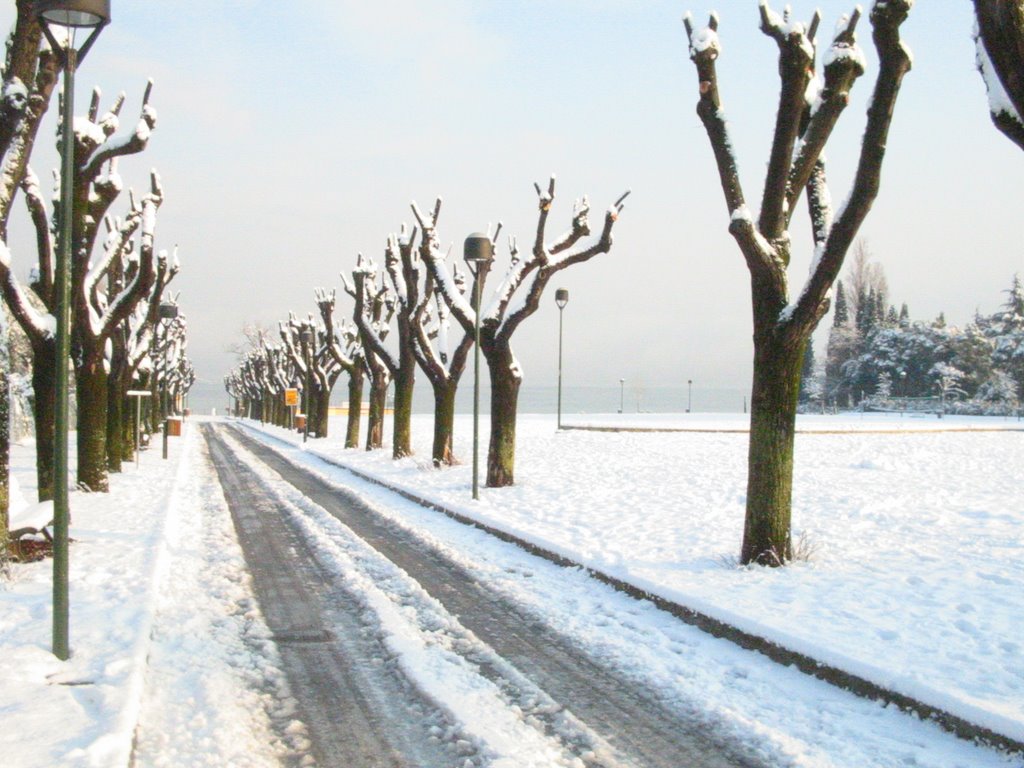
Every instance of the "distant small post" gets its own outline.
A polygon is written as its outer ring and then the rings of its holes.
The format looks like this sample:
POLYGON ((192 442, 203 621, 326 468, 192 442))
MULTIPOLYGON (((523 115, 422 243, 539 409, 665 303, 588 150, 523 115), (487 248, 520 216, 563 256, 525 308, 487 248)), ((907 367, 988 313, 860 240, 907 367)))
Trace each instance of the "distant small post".
POLYGON ((692 379, 688 379, 688 402, 687 406, 686 413, 690 413, 692 406, 692 379))
POLYGON ((144 390, 127 390, 127 396, 136 398, 136 410, 134 443, 136 468, 139 468, 140 458, 140 439, 142 410, 141 406, 143 397, 151 397, 151 392, 144 390))
POLYGON ((561 430, 562 424, 561 420, 562 406, 562 361, 563 339, 563 311, 569 300, 569 294, 567 289, 557 289, 555 295, 555 301, 559 309, 559 343, 558 366, 558 383, 557 406, 557 429, 561 430))
POLYGON ((473 422, 473 464, 472 497, 478 500, 479 450, 479 379, 480 357, 480 324, 481 304, 480 293, 482 276, 486 276, 487 269, 493 258, 493 245, 489 236, 478 232, 469 235, 464 241, 464 259, 474 278, 473 300, 475 341, 474 360, 474 399, 473 422))
POLYGON ((624 387, 625 379, 620 377, 620 403, 619 412, 621 415, 624 411, 624 387))
POLYGON ((309 431, 309 424, 312 412, 311 401, 310 369, 311 365, 310 347, 313 339, 313 332, 311 328, 307 327, 301 331, 301 339, 305 368, 305 416, 303 442, 307 442, 309 431))

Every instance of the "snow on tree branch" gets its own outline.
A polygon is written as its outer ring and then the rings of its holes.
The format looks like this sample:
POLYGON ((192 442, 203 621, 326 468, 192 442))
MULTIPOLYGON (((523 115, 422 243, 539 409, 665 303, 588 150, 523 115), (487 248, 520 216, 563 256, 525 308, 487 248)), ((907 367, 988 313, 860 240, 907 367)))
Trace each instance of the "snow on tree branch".
POLYGON ((991 119, 998 129, 1024 150, 1024 74, 1021 70, 1024 47, 1024 12, 1019 3, 999 0, 974 0, 976 23, 974 30, 976 45, 977 66, 987 90, 991 119))
MULTIPOLYGON (((153 87, 153 80, 149 79, 145 88, 140 116, 132 133, 120 138, 111 139, 110 136, 117 130, 119 113, 124 100, 124 94, 120 95, 113 108, 104 115, 98 122, 93 119, 86 121, 76 121, 75 128, 83 152, 81 157, 88 158, 84 163, 81 174, 87 179, 95 178, 104 164, 113 158, 142 152, 146 148, 157 121, 157 111, 149 104, 153 87)), ((91 112, 90 116, 94 118, 95 113, 91 112)))

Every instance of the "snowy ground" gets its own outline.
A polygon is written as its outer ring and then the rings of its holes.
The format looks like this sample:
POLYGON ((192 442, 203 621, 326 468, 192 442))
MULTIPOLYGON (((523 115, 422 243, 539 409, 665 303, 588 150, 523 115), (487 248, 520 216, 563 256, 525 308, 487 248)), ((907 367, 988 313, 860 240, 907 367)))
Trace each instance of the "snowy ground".
MULTIPOLYGON (((1024 741, 1024 651, 1019 620, 1024 613, 1024 490, 1018 478, 1024 459, 1024 423, 1003 418, 864 415, 800 417, 799 428, 813 432, 798 436, 794 488, 794 530, 813 552, 809 560, 785 569, 737 568, 734 561, 742 533, 747 438, 743 430, 744 416, 695 414, 672 417, 648 415, 565 417, 565 424, 688 427, 703 431, 663 433, 555 432, 553 415, 520 418, 515 488, 482 489, 480 502, 471 501, 470 418, 457 420, 456 452, 464 465, 441 471, 430 469, 430 417, 414 418, 415 457, 393 463, 388 452, 345 451, 336 437, 307 443, 307 450, 330 457, 616 577, 1014 738, 1024 741)), ((269 429, 295 442, 302 439, 282 430, 269 429)), ((335 437, 343 432, 340 420, 332 426, 335 437)))
MULTIPOLYGON (((0 732, 0 763, 13 768, 68 766, 127 766, 139 722, 139 766, 277 766, 278 756, 302 752, 303 728, 287 726, 289 697, 276 665, 276 654, 254 604, 242 558, 223 499, 198 436, 190 429, 183 440, 171 440, 169 460, 162 461, 159 447, 142 453, 140 469, 131 464, 111 479, 111 494, 70 494, 72 548, 70 556, 71 660, 61 663, 51 653, 51 561, 15 566, 13 583, 0 584, 0 706, 5 726, 0 732)), ((27 443, 12 447, 12 473, 20 486, 12 507, 12 526, 45 524, 52 516, 52 504, 28 504, 35 499, 34 446, 27 443)))
MULTIPOLYGON (((429 468, 429 418, 414 421, 418 457, 395 463, 386 452, 345 451, 334 439, 307 443, 307 451, 332 457, 627 580, 1020 739, 1024 730, 1024 679, 1018 625, 1024 601, 1024 498, 1013 473, 1024 464, 1024 433, 813 434, 798 438, 795 525, 818 548, 810 561, 784 570, 740 569, 728 561, 737 549, 742 521, 745 437, 730 433, 555 433, 553 417, 524 417, 520 423, 517 486, 469 499, 469 420, 458 420, 457 452, 466 464, 441 472, 429 468)), ((49 563, 17 567, 15 583, 0 587, 0 709, 6 722, 0 741, 5 766, 124 766, 137 733, 139 765, 267 765, 304 759, 304 727, 291 719, 290 698, 250 588, 225 505, 199 437, 190 429, 165 463, 154 450, 113 480, 110 496, 72 495, 72 661, 61 664, 49 654, 49 563)), ((1023 762, 964 744, 931 725, 857 699, 703 634, 575 573, 568 573, 365 483, 353 483, 361 496, 465 559, 479 574, 529 603, 585 646, 684 707, 706 707, 708 721, 756 745, 770 764, 802 766, 1020 766, 1023 762)), ((499 715, 460 710, 457 691, 442 685, 432 694, 469 734, 481 734, 499 715)), ((389 629, 390 647, 434 641, 428 626, 389 629)), ((12 460, 24 496, 31 496, 31 452, 21 445, 12 460)), ((297 445, 289 452, 339 483, 348 474, 303 457, 300 436, 269 428, 297 445)), ((292 499, 316 533, 343 540, 306 501, 292 499)), ((49 510, 24 506, 14 520, 44 518, 49 510)), ((395 616, 381 594, 380 625, 395 616)), ((975 425, 1017 427, 1017 422, 972 420, 975 425)), ((406 659, 401 662, 417 680, 417 667, 406 659)), ((736 418, 723 417, 721 427, 738 426, 736 418)))

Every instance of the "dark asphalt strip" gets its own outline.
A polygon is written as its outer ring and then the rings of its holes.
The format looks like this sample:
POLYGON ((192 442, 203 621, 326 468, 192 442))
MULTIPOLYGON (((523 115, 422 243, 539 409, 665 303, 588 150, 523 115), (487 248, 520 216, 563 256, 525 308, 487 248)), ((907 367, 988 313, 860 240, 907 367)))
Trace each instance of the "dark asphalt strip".
POLYGON ((355 534, 413 578, 468 629, 614 748, 616 758, 629 764, 653 768, 716 768, 735 767, 752 768, 762 764, 741 746, 733 743, 701 718, 700 713, 671 711, 633 683, 589 658, 564 637, 496 591, 476 581, 469 572, 405 530, 372 511, 351 494, 299 468, 268 447, 237 430, 238 441, 312 501, 349 527, 355 534))
POLYGON ((411 768, 415 766, 452 764, 441 745, 431 744, 424 716, 430 705, 414 700, 405 708, 395 702, 411 698, 398 682, 377 669, 372 680, 365 679, 377 649, 366 649, 367 641, 360 637, 359 606, 351 604, 349 616, 344 615, 345 596, 332 588, 309 548, 286 520, 276 501, 262 489, 259 478, 240 462, 208 426, 204 428, 211 457, 225 493, 262 612, 281 655, 290 688, 309 732, 318 766, 411 768))

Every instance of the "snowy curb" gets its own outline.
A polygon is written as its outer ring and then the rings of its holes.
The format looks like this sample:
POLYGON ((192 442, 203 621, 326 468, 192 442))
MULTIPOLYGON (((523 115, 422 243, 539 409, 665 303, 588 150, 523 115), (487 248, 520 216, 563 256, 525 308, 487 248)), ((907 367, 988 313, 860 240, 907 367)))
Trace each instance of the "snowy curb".
MULTIPOLYGON (((559 554, 508 532, 474 519, 434 501, 394 485, 318 452, 308 453, 329 464, 345 470, 357 478, 384 488, 420 506, 440 513, 458 522, 478 529, 561 567, 580 569, 597 580, 638 600, 644 600, 683 621, 715 637, 727 640, 747 650, 758 652, 780 665, 793 667, 806 674, 866 699, 884 703, 934 723, 960 738, 981 743, 1011 752, 1024 754, 1024 742, 975 723, 941 708, 901 693, 782 645, 691 608, 647 591, 635 585, 559 554)), ((246 428, 289 447, 297 447, 294 443, 246 423, 246 428)), ((232 422, 232 426, 238 427, 240 422, 232 422)))

